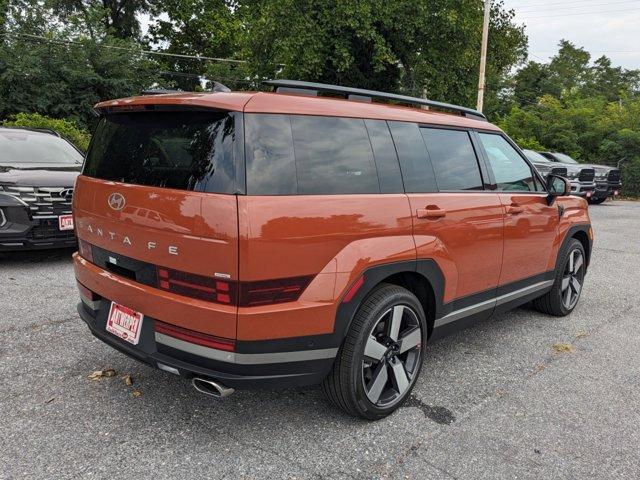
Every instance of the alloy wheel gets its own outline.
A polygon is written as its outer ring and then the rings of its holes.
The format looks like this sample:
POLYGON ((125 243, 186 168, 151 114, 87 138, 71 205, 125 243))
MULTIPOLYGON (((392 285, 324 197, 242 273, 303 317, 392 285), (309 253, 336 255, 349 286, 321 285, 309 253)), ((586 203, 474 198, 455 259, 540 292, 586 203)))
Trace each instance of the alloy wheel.
POLYGON ((365 392, 370 402, 379 407, 388 407, 400 401, 416 379, 422 355, 422 344, 423 334, 417 314, 409 305, 400 304, 386 310, 376 321, 365 344, 362 366, 362 379, 365 392))
POLYGON ((569 310, 573 309, 577 303, 580 296, 584 274, 584 257, 582 253, 579 249, 573 249, 570 253, 565 266, 561 283, 561 298, 564 307, 569 310))

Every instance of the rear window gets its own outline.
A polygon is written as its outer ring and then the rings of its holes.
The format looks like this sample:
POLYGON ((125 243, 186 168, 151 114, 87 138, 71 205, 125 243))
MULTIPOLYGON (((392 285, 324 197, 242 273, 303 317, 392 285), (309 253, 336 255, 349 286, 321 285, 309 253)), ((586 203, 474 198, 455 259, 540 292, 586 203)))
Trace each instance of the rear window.
POLYGON ((48 164, 69 165, 80 165, 83 160, 83 155, 67 141, 53 134, 20 129, 8 129, 0 128, 0 164, 9 165, 48 164))
POLYGON ((93 136, 83 173, 88 176, 101 179, 147 186, 221 193, 235 193, 235 168, 233 151, 234 133, 234 115, 230 113, 204 112, 174 112, 150 112, 116 113, 101 119, 93 136))
POLYGON ((313 194, 335 194, 380 193, 380 187, 371 144, 364 120, 334 117, 260 114, 246 114, 245 119, 245 134, 247 185, 247 193, 252 195, 313 194))

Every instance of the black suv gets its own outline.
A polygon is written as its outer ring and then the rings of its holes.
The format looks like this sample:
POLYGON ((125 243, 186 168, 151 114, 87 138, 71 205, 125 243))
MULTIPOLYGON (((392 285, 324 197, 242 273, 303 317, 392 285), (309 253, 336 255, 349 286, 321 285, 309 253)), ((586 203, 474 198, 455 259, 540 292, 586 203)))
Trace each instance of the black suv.
POLYGON ((523 151, 527 157, 541 174, 545 177, 550 174, 562 175, 571 181, 571 194, 585 198, 590 201, 594 195, 596 190, 595 175, 595 169, 590 166, 568 163, 561 163, 555 162, 538 152, 524 149, 523 151))
POLYGON ((603 165, 589 164, 581 164, 566 154, 555 152, 538 152, 551 161, 561 163, 565 165, 574 165, 578 164, 583 167, 592 167, 595 171, 595 181, 596 187, 592 197, 588 200, 590 204, 599 204, 603 202, 609 197, 614 197, 619 195, 622 187, 620 171, 618 168, 603 165))
POLYGON ((76 147, 53 131, 10 127, 0 127, 0 251, 51 248, 76 245, 71 207, 74 182, 83 164, 83 155, 76 147))

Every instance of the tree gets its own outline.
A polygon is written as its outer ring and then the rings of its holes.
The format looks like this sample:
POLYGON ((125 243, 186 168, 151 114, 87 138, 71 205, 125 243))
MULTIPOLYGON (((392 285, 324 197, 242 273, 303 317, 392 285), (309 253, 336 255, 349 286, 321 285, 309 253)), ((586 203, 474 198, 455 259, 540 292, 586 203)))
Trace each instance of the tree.
POLYGON ((101 30, 119 39, 140 39, 140 24, 137 16, 148 11, 149 5, 148 0, 47 0, 53 11, 64 19, 74 18, 80 14, 89 30, 97 18, 101 24, 101 30))
POLYGON ((548 65, 541 64, 533 61, 530 61, 514 75, 514 82, 513 95, 516 102, 519 106, 529 105, 537 102, 539 98, 547 94, 559 97, 561 94, 561 86, 553 82, 551 72, 548 65))
POLYGON ((34 112, 57 118, 65 118, 79 122, 83 127, 91 124, 94 118, 91 108, 98 101, 136 94, 158 81, 156 64, 140 53, 140 46, 133 42, 115 38, 106 32, 100 18, 93 17, 92 23, 87 23, 83 14, 68 17, 64 24, 60 22, 53 9, 46 4, 35 0, 23 0, 24 4, 15 4, 9 13, 10 34, 0 46, 0 119, 22 112, 34 112))
MULTIPOLYGON (((184 55, 204 56, 225 59, 233 59, 240 53, 244 36, 243 26, 237 12, 238 5, 235 1, 219 0, 204 1, 198 0, 167 0, 155 4, 152 10, 154 19, 149 28, 149 41, 155 45, 163 45, 162 52, 184 55)), ((225 83, 231 88, 245 88, 249 72, 244 62, 211 61, 165 57, 161 61, 168 80, 176 87, 186 90, 193 90, 199 87, 203 76, 225 83)))
MULTIPOLYGON (((277 64, 285 64, 281 76, 292 78, 383 90, 433 98, 471 106, 475 104, 482 18, 481 3, 474 0, 439 0, 427 2, 416 0, 352 2, 305 0, 246 0, 240 3, 240 13, 247 28, 246 53, 259 77, 273 77, 277 64)), ((496 107, 496 99, 506 72, 525 58, 526 38, 522 29, 514 25, 512 12, 506 12, 502 3, 497 1, 493 6, 490 36, 492 45, 489 54, 487 82, 488 86, 487 104, 490 109, 496 107)))

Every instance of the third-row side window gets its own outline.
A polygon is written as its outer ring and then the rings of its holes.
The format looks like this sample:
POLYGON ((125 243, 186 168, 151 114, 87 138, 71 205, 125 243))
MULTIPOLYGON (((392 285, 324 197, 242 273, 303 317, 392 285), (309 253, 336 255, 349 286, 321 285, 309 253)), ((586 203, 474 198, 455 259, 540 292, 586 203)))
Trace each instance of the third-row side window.
POLYGON ((256 195, 380 193, 380 187, 372 147, 364 120, 347 118, 293 115, 247 114, 245 118, 247 189, 248 194, 256 195))

